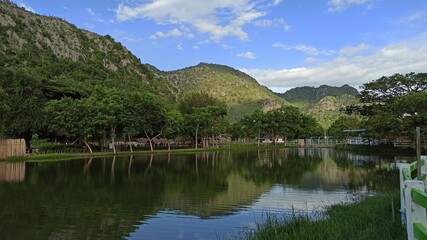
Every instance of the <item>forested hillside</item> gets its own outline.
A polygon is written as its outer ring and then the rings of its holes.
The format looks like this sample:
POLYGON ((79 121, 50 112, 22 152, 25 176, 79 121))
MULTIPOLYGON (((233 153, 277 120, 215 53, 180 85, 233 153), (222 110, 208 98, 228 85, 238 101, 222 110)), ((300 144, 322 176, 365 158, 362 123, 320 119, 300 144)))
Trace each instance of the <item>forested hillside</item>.
POLYGON ((283 104, 288 104, 286 101, 278 97, 269 89, 261 85, 252 77, 242 72, 224 65, 201 63, 196 66, 186 68, 179 70, 168 72, 163 72, 164 76, 171 80, 181 94, 186 94, 192 92, 206 92, 226 103, 228 107, 230 119, 235 120, 240 119, 243 115, 251 113, 257 109, 271 110, 279 107, 283 104))
POLYGON ((0 4, 0 93, 2 122, 0 132, 7 136, 31 138, 32 134, 36 132, 47 132, 48 127, 46 123, 44 108, 49 101, 67 98, 75 100, 80 100, 100 91, 104 93, 115 90, 125 93, 133 91, 138 92, 154 93, 158 99, 166 104, 175 102, 175 87, 167 80, 157 75, 144 65, 122 45, 109 36, 101 36, 94 33, 79 29, 73 25, 59 18, 38 15, 27 11, 8 1, 2 0, 0 4))
POLYGON ((109 35, 103 36, 77 28, 73 25, 59 18, 43 16, 31 13, 7 1, 3 0, 0 4, 0 67, 2 68, 3 78, 15 78, 19 75, 25 75, 31 83, 44 85, 42 91, 50 97, 57 97, 63 94, 74 95, 82 95, 90 85, 99 85, 115 87, 143 87, 159 94, 165 98, 173 97, 174 89, 170 82, 158 77, 137 58, 123 46, 109 35))
POLYGON ((297 87, 289 90, 282 94, 277 94, 288 101, 293 103, 306 104, 313 104, 319 102, 323 98, 327 96, 339 97, 345 95, 356 96, 359 94, 356 89, 348 85, 344 85, 340 87, 335 87, 326 85, 322 85, 316 88, 307 86, 303 87, 297 87))

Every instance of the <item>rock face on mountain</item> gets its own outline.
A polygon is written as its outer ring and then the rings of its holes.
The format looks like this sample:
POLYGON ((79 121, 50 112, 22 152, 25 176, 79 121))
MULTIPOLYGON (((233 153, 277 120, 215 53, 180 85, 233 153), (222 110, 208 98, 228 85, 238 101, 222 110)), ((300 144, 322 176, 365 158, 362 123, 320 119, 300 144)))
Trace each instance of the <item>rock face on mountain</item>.
POLYGON ((248 114, 257 109, 270 110, 279 107, 283 104, 287 104, 287 102, 274 94, 271 90, 259 84, 255 79, 240 71, 224 65, 201 63, 196 66, 186 68, 179 70, 167 72, 163 72, 163 76, 169 79, 177 88, 180 94, 185 94, 191 92, 205 92, 223 101, 227 104, 232 119, 237 119, 243 115, 248 114))
POLYGON ((305 86, 306 87, 299 87, 291 89, 286 92, 282 94, 277 94, 280 96, 290 102, 295 103, 304 103, 311 104, 319 102, 323 98, 327 96, 332 96, 337 97, 345 95, 356 96, 359 94, 356 89, 348 85, 344 85, 340 87, 334 87, 326 85, 322 85, 318 88, 305 86))
POLYGON ((17 71, 21 68, 31 69, 31 75, 41 78, 45 84, 63 84, 71 81, 94 84, 116 86, 143 86, 165 97, 172 97, 175 92, 173 85, 165 79, 159 77, 123 46, 109 35, 103 36, 81 29, 59 18, 39 15, 27 11, 6 0, 0 0, 0 68, 7 68, 11 71, 17 71))

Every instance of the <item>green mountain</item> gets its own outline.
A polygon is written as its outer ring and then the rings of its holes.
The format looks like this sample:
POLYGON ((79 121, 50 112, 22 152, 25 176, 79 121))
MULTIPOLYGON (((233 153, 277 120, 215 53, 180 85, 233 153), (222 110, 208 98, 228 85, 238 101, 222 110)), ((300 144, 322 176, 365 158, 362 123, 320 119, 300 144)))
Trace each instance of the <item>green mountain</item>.
POLYGON ((0 78, 4 84, 6 79, 23 78, 22 74, 33 82, 40 82, 43 87, 43 92, 50 98, 59 98, 65 95, 72 97, 86 94, 84 90, 94 85, 102 85, 107 87, 138 88, 143 88, 153 92, 167 100, 174 99, 176 89, 168 80, 159 76, 152 71, 120 43, 115 41, 110 35, 103 36, 81 29, 59 18, 39 15, 29 12, 6 0, 0 0, 0 78))
POLYGON ((334 87, 326 85, 322 85, 318 88, 305 86, 306 87, 299 87, 291 89, 282 94, 277 94, 281 97, 292 103, 307 104, 313 104, 318 102, 322 99, 327 96, 339 97, 345 95, 356 96, 359 94, 356 89, 346 84, 340 87, 334 87))
POLYGON ((341 116, 346 115, 342 110, 347 106, 356 104, 360 101, 354 96, 348 95, 343 95, 337 97, 331 96, 327 96, 323 98, 317 103, 307 106, 303 108, 303 112, 314 117, 318 122, 324 129, 328 129, 332 124, 335 121, 341 116))
POLYGON ((223 101, 227 104, 229 111, 230 119, 233 120, 237 119, 244 115, 252 112, 256 109, 262 109, 266 111, 270 109, 276 108, 284 104, 288 104, 285 100, 277 96, 269 89, 261 85, 252 77, 242 72, 227 66, 214 64, 201 63, 196 66, 186 68, 174 71, 166 72, 162 72, 162 75, 167 78, 175 85, 178 90, 179 94, 185 94, 191 92, 205 92, 223 101))

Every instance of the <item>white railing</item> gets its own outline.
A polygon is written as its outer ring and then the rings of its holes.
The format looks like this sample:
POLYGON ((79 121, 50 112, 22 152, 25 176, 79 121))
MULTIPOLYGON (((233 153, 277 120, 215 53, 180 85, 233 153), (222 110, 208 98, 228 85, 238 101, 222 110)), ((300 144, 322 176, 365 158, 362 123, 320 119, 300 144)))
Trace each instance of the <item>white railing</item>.
POLYGON ((419 239, 427 239, 427 217, 426 213, 427 203, 427 197, 426 190, 427 182, 426 178, 427 174, 427 156, 421 156, 421 176, 418 178, 412 179, 411 172, 417 169, 417 161, 410 164, 405 163, 399 164, 400 192, 401 207, 400 211, 402 217, 402 221, 406 228, 408 240, 419 239))

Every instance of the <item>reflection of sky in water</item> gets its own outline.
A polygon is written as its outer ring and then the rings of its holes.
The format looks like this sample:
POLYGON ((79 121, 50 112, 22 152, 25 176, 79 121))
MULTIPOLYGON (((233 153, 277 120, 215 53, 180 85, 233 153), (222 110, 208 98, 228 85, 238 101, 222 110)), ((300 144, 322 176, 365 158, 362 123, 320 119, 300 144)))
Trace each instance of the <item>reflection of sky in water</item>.
POLYGON ((218 217, 206 219, 202 219, 196 216, 186 215, 182 213, 174 211, 162 211, 158 213, 142 223, 135 232, 131 233, 128 239, 225 239, 227 236, 233 239, 243 233, 244 228, 254 229, 257 223, 262 221, 268 213, 278 214, 279 218, 290 217, 294 213, 300 214, 306 211, 319 210, 323 207, 342 202, 348 202, 351 195, 355 194, 366 193, 365 189, 356 192, 340 189, 336 191, 325 191, 321 189, 305 190, 291 188, 281 185, 275 185, 267 192, 261 195, 259 199, 249 206, 239 209, 232 215, 218 217))

